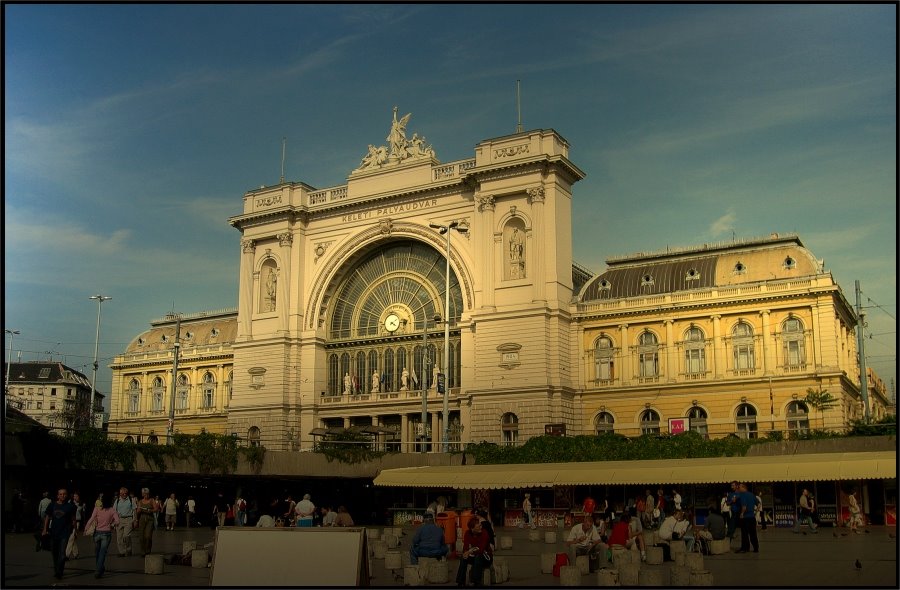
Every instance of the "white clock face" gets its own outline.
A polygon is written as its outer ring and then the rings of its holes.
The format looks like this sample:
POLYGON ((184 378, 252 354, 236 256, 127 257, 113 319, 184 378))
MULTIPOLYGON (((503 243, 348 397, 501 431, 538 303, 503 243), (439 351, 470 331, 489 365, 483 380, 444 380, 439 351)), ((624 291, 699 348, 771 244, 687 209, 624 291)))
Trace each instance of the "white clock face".
POLYGON ((385 318, 384 323, 385 328, 387 331, 392 333, 398 329, 400 325, 400 319, 397 315, 392 313, 385 318))

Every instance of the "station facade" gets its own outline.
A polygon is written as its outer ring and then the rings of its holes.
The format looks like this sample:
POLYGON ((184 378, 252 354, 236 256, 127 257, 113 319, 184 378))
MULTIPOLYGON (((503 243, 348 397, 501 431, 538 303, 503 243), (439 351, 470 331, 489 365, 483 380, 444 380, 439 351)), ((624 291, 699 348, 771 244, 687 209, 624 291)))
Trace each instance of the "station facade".
MULTIPOLYGON (((611 258, 604 273, 595 275, 572 259, 572 187, 586 175, 569 158, 569 143, 554 130, 536 130, 480 141, 472 158, 442 164, 418 134, 406 139, 410 115, 398 119, 395 111, 386 146, 372 147, 344 184, 319 190, 302 182, 285 182, 245 193, 242 212, 228 221, 241 234, 238 308, 181 317, 179 372, 174 382, 176 431, 229 433, 274 450, 310 450, 319 436, 351 430, 369 435, 380 449, 441 451, 445 430, 451 451, 470 441, 515 444, 544 433, 589 434, 611 430, 627 435, 693 429, 710 436, 763 436, 770 430, 840 429, 864 412, 856 360, 856 316, 832 276, 794 234, 611 258), (803 401, 809 390, 829 392, 838 402, 820 413, 803 401)), ((115 438, 160 436, 167 429, 176 318, 157 319, 113 362, 110 431, 115 438)), ((868 400, 872 415, 883 412, 889 401, 877 394, 868 400)))

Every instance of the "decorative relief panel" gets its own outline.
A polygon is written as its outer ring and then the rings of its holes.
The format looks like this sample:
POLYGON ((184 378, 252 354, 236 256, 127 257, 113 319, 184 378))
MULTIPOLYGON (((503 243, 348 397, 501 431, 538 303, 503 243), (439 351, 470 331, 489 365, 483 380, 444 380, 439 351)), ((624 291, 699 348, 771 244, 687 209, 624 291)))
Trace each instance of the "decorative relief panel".
POLYGON ((320 242, 315 245, 314 252, 315 255, 314 262, 316 262, 324 255, 328 248, 334 241, 329 241, 327 242, 320 242))
POLYGON ((523 144, 521 145, 508 147, 496 149, 494 151, 494 158, 501 158, 513 156, 521 154, 525 154, 529 153, 529 144, 523 144))
POLYGON ((505 343, 497 346, 497 350, 500 354, 500 362, 498 366, 505 369, 512 369, 520 365, 519 356, 519 352, 522 347, 520 344, 514 343, 505 343))

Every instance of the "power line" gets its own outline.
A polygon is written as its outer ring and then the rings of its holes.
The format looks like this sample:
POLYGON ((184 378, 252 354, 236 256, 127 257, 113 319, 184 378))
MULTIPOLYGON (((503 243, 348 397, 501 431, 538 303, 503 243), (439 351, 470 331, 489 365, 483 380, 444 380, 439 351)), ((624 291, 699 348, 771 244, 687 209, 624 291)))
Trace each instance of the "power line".
POLYGON ((887 315, 896 321, 896 318, 889 312, 876 302, 867 296, 867 301, 872 304, 872 306, 868 306, 864 309, 868 309, 872 307, 878 308, 882 311, 887 315))

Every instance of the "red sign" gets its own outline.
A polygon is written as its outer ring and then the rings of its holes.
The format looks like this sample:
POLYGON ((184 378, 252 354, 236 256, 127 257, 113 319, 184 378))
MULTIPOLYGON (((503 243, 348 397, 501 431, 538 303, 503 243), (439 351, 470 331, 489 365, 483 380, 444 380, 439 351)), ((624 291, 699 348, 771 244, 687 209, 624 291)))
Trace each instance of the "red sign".
POLYGON ((669 424, 669 432, 672 434, 679 434, 689 430, 689 418, 669 418, 668 422, 669 424))

